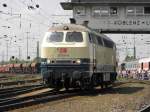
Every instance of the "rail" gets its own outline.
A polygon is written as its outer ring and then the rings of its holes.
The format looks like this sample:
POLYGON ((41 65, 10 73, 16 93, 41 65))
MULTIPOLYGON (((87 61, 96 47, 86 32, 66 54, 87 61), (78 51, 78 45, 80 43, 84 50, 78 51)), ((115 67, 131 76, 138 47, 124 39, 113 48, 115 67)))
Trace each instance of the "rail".
POLYGON ((150 112, 150 105, 147 106, 139 111, 137 112, 150 112))

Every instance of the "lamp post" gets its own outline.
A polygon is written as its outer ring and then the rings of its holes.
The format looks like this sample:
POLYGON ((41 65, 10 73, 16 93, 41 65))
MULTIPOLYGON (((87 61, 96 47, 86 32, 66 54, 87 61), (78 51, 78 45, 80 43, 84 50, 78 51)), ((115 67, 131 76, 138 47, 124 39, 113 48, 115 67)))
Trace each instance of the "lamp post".
MULTIPOLYGON (((149 47, 147 47, 148 49, 147 48, 147 52, 148 58, 150 56, 149 53, 149 47)), ((143 43, 149 46, 150 45, 150 41, 146 41, 146 43, 143 43)))
POLYGON ((28 58, 28 43, 29 35, 28 34, 31 32, 25 32, 27 33, 27 60, 28 58))
POLYGON ((7 52, 6 57, 6 61, 8 61, 8 41, 10 40, 6 40, 6 50, 7 52))
POLYGON ((21 46, 18 46, 18 48, 19 54, 18 55, 20 61, 21 59, 21 46))
POLYGON ((133 55, 134 59, 136 59, 136 50, 135 43, 136 45, 135 40, 135 35, 134 33, 133 42, 134 42, 133 55))

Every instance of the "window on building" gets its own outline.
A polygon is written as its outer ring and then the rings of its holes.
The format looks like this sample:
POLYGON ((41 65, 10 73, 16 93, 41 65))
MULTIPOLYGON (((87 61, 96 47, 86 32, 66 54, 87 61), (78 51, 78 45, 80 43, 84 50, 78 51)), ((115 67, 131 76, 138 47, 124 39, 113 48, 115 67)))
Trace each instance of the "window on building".
POLYGON ((101 16, 108 16, 109 15, 109 11, 108 7, 101 7, 101 16))
POLYGON ((143 15, 144 9, 143 11, 143 7, 136 7, 136 15, 143 15))
POLYGON ((118 8, 116 7, 93 7, 92 10, 92 16, 98 17, 101 16, 107 16, 114 15, 118 15, 118 8))
POLYGON ((127 15, 135 15, 135 7, 127 7, 127 15))
POLYGON ((150 14, 150 7, 144 7, 144 14, 150 14))
POLYGON ((99 7, 95 7, 93 8, 92 9, 92 15, 95 16, 100 16, 100 12, 101 14, 100 9, 99 7))
POLYGON ((118 12, 117 7, 110 7, 110 15, 117 15, 118 12))
POLYGON ((85 7, 79 6, 77 7, 75 7, 75 15, 81 16, 85 16, 86 14, 85 7))

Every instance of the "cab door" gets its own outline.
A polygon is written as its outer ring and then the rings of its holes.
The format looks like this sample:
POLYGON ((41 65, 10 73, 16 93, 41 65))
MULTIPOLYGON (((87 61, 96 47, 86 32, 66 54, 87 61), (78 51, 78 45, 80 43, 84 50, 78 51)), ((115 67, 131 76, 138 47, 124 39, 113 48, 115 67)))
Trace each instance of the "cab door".
POLYGON ((94 34, 90 33, 89 35, 89 39, 90 45, 89 44, 90 52, 90 57, 92 65, 91 69, 92 69, 93 72, 97 71, 96 70, 96 57, 97 59, 96 55, 97 57, 96 52, 97 45, 96 42, 97 44, 96 38, 94 34))

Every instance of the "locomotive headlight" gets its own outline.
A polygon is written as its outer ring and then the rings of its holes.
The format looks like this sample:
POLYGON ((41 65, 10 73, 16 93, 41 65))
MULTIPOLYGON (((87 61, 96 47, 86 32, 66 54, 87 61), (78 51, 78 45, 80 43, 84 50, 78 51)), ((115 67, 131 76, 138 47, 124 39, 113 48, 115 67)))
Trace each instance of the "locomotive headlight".
POLYGON ((76 62, 77 64, 81 64, 81 60, 79 59, 77 59, 76 62))
POLYGON ((51 60, 47 59, 47 63, 51 63, 51 60))

